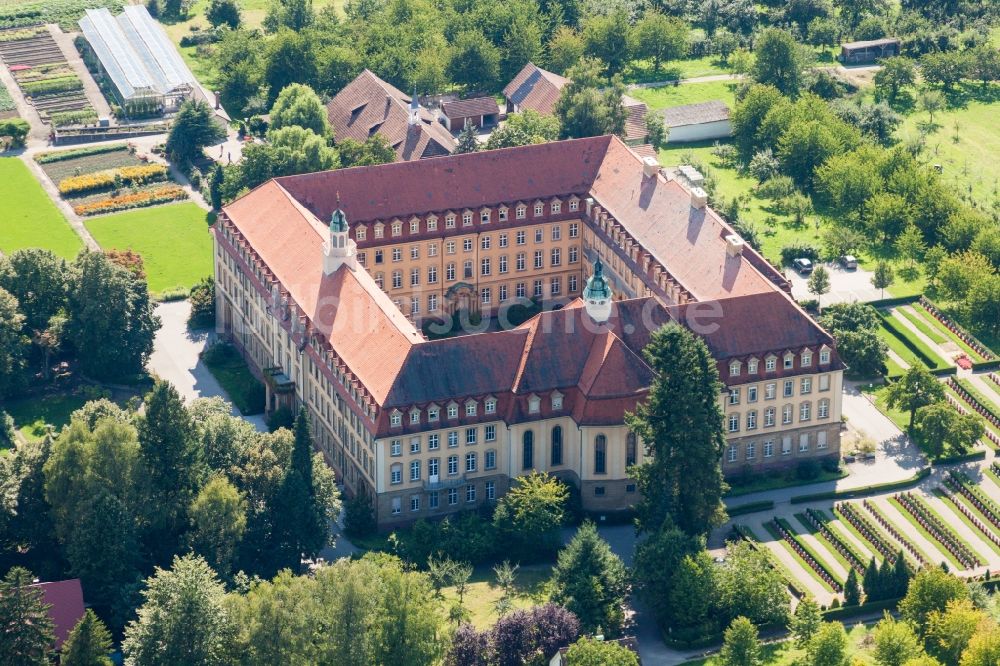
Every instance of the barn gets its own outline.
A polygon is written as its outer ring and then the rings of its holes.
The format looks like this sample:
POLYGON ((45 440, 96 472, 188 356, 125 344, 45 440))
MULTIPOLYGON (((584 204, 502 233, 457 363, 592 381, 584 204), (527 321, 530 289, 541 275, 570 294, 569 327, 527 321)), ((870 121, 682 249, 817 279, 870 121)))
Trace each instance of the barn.
POLYGON ((730 108, 721 99, 712 101, 666 108, 660 111, 664 118, 664 124, 670 132, 667 139, 669 143, 682 143, 731 137, 730 108))
POLYGON ((899 55, 900 51, 900 43, 898 39, 892 38, 885 38, 875 40, 861 41, 842 44, 841 61, 847 65, 869 64, 882 59, 899 55))
POLYGON ((461 131, 467 124, 477 128, 493 126, 498 122, 500 111, 496 100, 489 96, 443 102, 441 105, 442 121, 447 129, 453 132, 461 131))

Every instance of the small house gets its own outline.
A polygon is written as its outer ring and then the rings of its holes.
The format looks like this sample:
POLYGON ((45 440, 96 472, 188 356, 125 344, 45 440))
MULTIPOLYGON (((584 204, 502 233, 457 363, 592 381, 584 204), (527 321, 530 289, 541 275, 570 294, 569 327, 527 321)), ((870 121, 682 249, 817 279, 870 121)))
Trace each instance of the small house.
POLYGON ((502 91, 507 102, 507 113, 518 112, 529 109, 544 115, 551 115, 560 96, 562 88, 569 82, 567 78, 540 68, 529 62, 502 91))
POLYGON ((496 100, 489 96, 443 102, 441 106, 442 116, 441 120, 449 131, 455 132, 460 131, 469 125, 475 128, 480 128, 493 126, 498 122, 500 111, 496 100))
POLYGON ((664 123, 669 132, 667 139, 669 143, 679 143, 728 138, 732 133, 729 108, 721 99, 712 101, 666 108, 660 111, 664 118, 664 123))
POLYGON ((85 607, 80 579, 71 579, 62 581, 35 583, 31 586, 41 590, 43 594, 43 602, 49 606, 48 611, 54 625, 55 642, 54 647, 58 651, 72 630, 84 615, 85 607))
POLYGON ((882 59, 900 55, 900 41, 895 38, 884 38, 880 39, 854 42, 842 44, 840 57, 843 64, 848 65, 870 64, 882 59))

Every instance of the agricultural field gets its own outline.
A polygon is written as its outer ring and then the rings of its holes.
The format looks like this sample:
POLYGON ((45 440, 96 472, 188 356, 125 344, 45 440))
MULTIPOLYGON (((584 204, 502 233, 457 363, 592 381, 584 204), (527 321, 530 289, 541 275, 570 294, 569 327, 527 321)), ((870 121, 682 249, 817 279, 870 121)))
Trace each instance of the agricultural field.
POLYGON ((156 296, 179 293, 184 295, 201 279, 212 274, 212 244, 207 213, 195 204, 189 202, 131 211, 88 219, 84 224, 104 250, 133 250, 142 256, 150 291, 156 296))
POLYGON ((57 23, 64 31, 77 30, 77 22, 83 15, 86 9, 106 7, 117 14, 127 2, 126 0, 0 0, 0 29, 29 26, 48 23, 57 23))
POLYGON ((46 28, 43 25, 0 32, 0 56, 29 102, 34 106, 42 120, 57 127, 73 124, 80 124, 96 120, 96 113, 87 99, 83 89, 83 83, 67 62, 58 46, 46 28))
POLYGON ((183 189, 170 181, 169 171, 165 165, 150 162, 133 154, 124 143, 96 148, 44 153, 36 156, 36 160, 77 214, 83 216, 97 215, 150 206, 188 198, 183 189))
POLYGON ((3 203, 3 213, 0 217, 0 251, 7 253, 23 248, 38 247, 48 249, 67 259, 72 259, 83 246, 81 239, 77 236, 26 165, 17 157, 0 158, 0 199, 3 203))

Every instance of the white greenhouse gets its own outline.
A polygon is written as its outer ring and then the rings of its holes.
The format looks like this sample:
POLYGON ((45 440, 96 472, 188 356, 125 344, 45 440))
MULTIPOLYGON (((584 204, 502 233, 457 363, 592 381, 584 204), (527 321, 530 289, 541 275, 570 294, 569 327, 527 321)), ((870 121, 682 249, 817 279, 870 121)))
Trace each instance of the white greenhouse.
POLYGON ((83 34, 109 81, 117 103, 129 113, 150 111, 171 112, 192 95, 197 86, 195 78, 163 30, 142 5, 127 5, 121 15, 113 16, 107 8, 89 9, 79 23, 83 34))

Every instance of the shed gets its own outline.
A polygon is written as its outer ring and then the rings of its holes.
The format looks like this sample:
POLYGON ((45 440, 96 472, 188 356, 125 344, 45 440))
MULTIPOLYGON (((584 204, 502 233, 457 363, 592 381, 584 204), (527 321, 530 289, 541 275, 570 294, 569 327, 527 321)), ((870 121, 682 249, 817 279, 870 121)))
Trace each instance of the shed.
POLYGON ((442 114, 442 121, 447 129, 454 132, 462 130, 467 124, 477 128, 494 125, 498 122, 500 110, 496 100, 489 96, 443 102, 441 106, 442 114))
POLYGON ((899 55, 900 51, 900 41, 895 38, 883 38, 881 39, 846 43, 841 45, 841 61, 846 65, 869 64, 878 60, 899 55))
POLYGON ((732 135, 729 107, 722 100, 713 100, 705 102, 666 108, 660 111, 664 118, 664 123, 670 132, 667 138, 669 143, 679 143, 726 138, 732 135))
POLYGON ((48 611, 54 625, 55 643, 54 647, 58 650, 85 613, 85 608, 80 579, 70 579, 61 581, 36 583, 31 586, 40 589, 43 594, 44 603, 50 606, 48 611))

